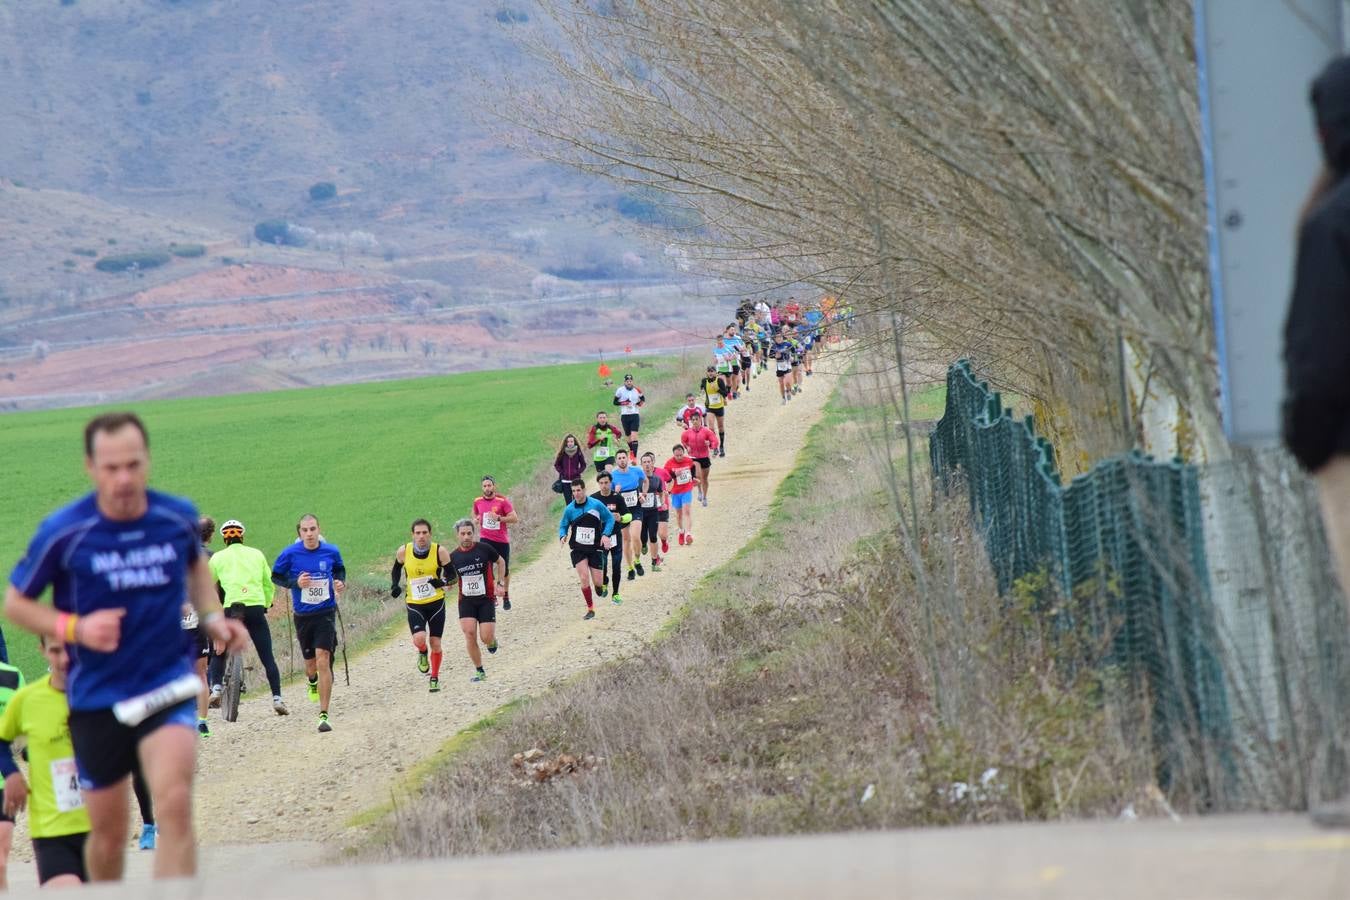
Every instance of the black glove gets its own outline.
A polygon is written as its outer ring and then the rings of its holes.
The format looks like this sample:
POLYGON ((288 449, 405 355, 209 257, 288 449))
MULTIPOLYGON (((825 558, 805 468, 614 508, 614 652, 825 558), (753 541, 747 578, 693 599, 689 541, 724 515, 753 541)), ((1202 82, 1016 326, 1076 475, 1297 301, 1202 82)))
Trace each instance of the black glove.
POLYGON ((400 585, 396 583, 391 585, 390 590, 390 595, 392 598, 396 598, 400 597, 402 593, 402 589, 400 585))
POLYGON ((445 587, 446 582, 439 578, 433 577, 428 582, 433 588, 440 589, 445 587))

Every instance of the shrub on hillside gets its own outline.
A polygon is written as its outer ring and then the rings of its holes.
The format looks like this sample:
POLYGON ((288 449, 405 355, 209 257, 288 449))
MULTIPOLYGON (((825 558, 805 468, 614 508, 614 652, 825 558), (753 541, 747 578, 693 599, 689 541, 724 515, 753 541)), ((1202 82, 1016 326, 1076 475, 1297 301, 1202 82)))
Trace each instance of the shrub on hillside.
POLYGON ((206 248, 203 244, 197 243, 180 244, 172 243, 168 246, 170 251, 174 256, 185 258, 192 258, 204 256, 206 252, 206 248))
POLYGON ((309 189, 309 196, 311 201, 318 202, 326 201, 335 197, 337 192, 335 184, 331 182, 320 182, 312 185, 309 189))
POLYGON ((72 248, 71 252, 75 255, 92 258, 98 256, 98 251, 91 248, 78 247, 72 248))
POLYGON ((262 242, 278 245, 303 246, 307 243, 306 231, 313 232, 308 229, 301 229, 284 220, 277 219, 260 222, 255 225, 254 234, 255 238, 262 242))
POLYGON ((499 23, 511 25, 514 24, 522 24, 529 21, 529 16, 525 11, 506 8, 502 8, 496 13, 495 18, 499 23))
POLYGON ((96 269, 106 272, 120 272, 134 269, 141 270, 159 267, 169 262, 172 258, 169 252, 161 250, 154 250, 106 256, 98 260, 95 264, 96 269))
POLYGON ((560 279, 575 281, 604 280, 617 277, 616 273, 611 272, 608 268, 602 265, 585 265, 583 266, 565 266, 545 268, 543 271, 547 274, 560 279))

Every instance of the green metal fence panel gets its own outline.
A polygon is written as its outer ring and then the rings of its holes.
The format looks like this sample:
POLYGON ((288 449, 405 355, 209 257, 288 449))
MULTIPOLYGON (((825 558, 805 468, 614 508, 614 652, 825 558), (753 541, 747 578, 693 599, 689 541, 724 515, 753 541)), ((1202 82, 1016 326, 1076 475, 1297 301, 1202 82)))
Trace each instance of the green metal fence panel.
POLYGON ((1111 636, 1109 664, 1118 667, 1130 686, 1151 704, 1150 721, 1161 783, 1166 788, 1183 785, 1208 797, 1232 787, 1213 783, 1215 772, 1225 771, 1214 759, 1231 740, 1231 722, 1209 588, 1197 471, 1179 461, 1159 462, 1136 452, 1105 460, 1063 486, 1050 443, 1037 435, 1030 417, 1018 422, 997 393, 977 378, 969 361, 961 360, 948 370, 946 411, 930 438, 930 457, 936 482, 945 491, 962 481, 967 486, 972 513, 980 527, 1000 589, 1006 592, 1019 577, 1045 569, 1054 580, 1071 617, 1111 636))

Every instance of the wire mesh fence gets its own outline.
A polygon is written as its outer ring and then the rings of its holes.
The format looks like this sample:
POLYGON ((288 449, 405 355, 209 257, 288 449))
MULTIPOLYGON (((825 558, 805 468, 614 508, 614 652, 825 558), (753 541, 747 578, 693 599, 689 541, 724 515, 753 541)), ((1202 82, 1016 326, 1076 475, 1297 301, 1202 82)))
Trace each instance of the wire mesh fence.
POLYGON ((929 447, 935 479, 944 491, 964 482, 1001 590, 1034 573, 1045 571, 1061 599, 1045 607, 1068 624, 1089 622, 1108 644, 1105 664, 1118 668, 1123 689, 1144 702, 1148 720, 1140 725, 1152 741, 1160 787, 1200 808, 1299 808, 1343 791, 1346 779, 1347 664, 1345 615, 1307 481, 1280 451, 1242 452, 1223 463, 1203 467, 1130 454, 1105 460, 1064 486, 1049 442, 1036 435, 1031 419, 1016 420, 996 392, 977 378, 968 360, 950 367, 945 414, 934 430, 929 447))

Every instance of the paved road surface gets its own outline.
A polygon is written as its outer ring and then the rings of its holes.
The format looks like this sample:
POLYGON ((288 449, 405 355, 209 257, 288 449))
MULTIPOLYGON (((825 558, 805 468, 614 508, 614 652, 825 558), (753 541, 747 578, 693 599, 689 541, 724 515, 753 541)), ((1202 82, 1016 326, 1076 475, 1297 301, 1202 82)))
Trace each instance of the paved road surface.
POLYGON ((282 900, 305 897, 338 900, 394 897, 466 900, 602 900, 607 897, 662 900, 840 900, 886 898, 936 898, 940 900, 1089 900, 1176 898, 1243 900, 1350 898, 1350 833, 1318 832, 1294 815, 1197 819, 1177 824, 1165 821, 968 827, 565 852, 383 866, 267 871, 265 862, 226 874, 207 855, 204 881, 100 887, 86 897, 282 900))

